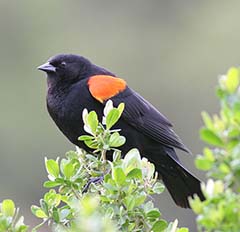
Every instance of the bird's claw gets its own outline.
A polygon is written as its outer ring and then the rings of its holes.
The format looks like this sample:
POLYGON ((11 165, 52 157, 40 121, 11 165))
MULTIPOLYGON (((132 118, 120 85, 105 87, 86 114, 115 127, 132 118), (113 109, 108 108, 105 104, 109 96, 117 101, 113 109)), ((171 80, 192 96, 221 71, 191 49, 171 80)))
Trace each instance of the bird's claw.
POLYGON ((104 178, 104 175, 102 175, 98 177, 94 177, 90 178, 90 179, 86 185, 84 187, 82 193, 86 193, 92 183, 97 184, 102 183, 104 178))

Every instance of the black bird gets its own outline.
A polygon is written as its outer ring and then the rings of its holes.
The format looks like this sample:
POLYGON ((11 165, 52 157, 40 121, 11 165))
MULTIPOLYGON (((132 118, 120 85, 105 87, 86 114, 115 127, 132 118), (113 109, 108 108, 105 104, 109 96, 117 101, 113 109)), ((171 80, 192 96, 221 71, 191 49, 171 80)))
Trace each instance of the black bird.
POLYGON ((120 102, 125 102, 125 109, 116 127, 121 129, 121 134, 127 138, 126 144, 120 147, 124 154, 132 148, 138 148, 141 154, 148 158, 154 164, 164 183, 176 204, 182 207, 189 208, 189 204, 188 197, 192 197, 196 193, 204 201, 204 197, 200 187, 200 181, 195 177, 185 168, 181 164, 175 152, 174 147, 189 153, 189 151, 172 129, 172 125, 169 120, 147 101, 137 93, 129 87, 125 81, 106 69, 95 65, 85 58, 81 56, 69 54, 60 54, 49 59, 48 62, 37 68, 47 73, 47 82, 48 86, 47 99, 47 107, 50 115, 64 135, 74 144, 87 150, 89 150, 84 143, 78 140, 79 135, 87 134, 83 129, 82 112, 84 108, 95 111, 102 119, 103 109, 107 100, 111 99, 116 107, 120 102))

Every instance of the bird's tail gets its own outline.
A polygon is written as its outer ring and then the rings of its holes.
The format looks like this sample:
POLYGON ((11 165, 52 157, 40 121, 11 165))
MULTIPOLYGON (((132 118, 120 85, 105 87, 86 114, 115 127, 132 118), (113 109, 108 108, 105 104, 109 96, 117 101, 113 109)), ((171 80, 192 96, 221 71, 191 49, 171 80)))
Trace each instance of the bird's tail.
POLYGON ((181 207, 186 208, 190 208, 189 202, 188 199, 189 197, 193 197, 194 194, 197 194, 202 201, 206 199, 205 198, 202 192, 200 184, 201 182, 186 169, 181 165, 179 161, 177 161, 171 157, 168 156, 169 160, 168 165, 166 166, 161 164, 156 166, 157 171, 158 171, 161 176, 161 178, 176 204, 181 207))

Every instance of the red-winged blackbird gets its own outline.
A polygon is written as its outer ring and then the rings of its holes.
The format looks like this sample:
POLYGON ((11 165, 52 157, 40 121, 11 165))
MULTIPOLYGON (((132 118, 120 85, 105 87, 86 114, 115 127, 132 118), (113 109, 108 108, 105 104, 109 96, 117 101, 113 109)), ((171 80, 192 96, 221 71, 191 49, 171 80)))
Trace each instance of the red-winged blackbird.
POLYGON ((163 115, 153 106, 136 92, 129 87, 125 81, 107 70, 93 64, 87 59, 81 56, 69 54, 60 54, 49 59, 48 62, 37 68, 47 73, 47 82, 48 86, 47 99, 47 106, 49 113, 58 127, 63 133, 72 143, 89 151, 83 142, 79 141, 78 137, 86 133, 83 129, 82 112, 84 108, 95 111, 102 119, 104 104, 110 98, 115 106, 123 102, 125 103, 125 109, 116 127, 121 129, 121 134, 127 138, 126 144, 120 147, 124 154, 132 148, 138 148, 141 154, 148 158, 154 164, 164 183, 176 204, 182 207, 189 207, 188 197, 197 194, 201 200, 205 200, 200 187, 200 181, 182 166, 175 152, 174 147, 187 152, 189 151, 172 129, 172 125, 167 118, 163 115))

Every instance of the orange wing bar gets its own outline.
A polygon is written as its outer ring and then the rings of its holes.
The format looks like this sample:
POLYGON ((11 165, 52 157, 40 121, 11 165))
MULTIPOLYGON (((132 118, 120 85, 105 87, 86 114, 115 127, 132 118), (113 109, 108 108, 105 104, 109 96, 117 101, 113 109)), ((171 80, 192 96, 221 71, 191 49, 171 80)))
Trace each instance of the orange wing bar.
POLYGON ((106 75, 97 75, 90 77, 90 78, 88 82, 90 92, 93 97, 102 103, 106 100, 116 95, 126 89, 127 84, 126 83, 123 79, 106 75))

